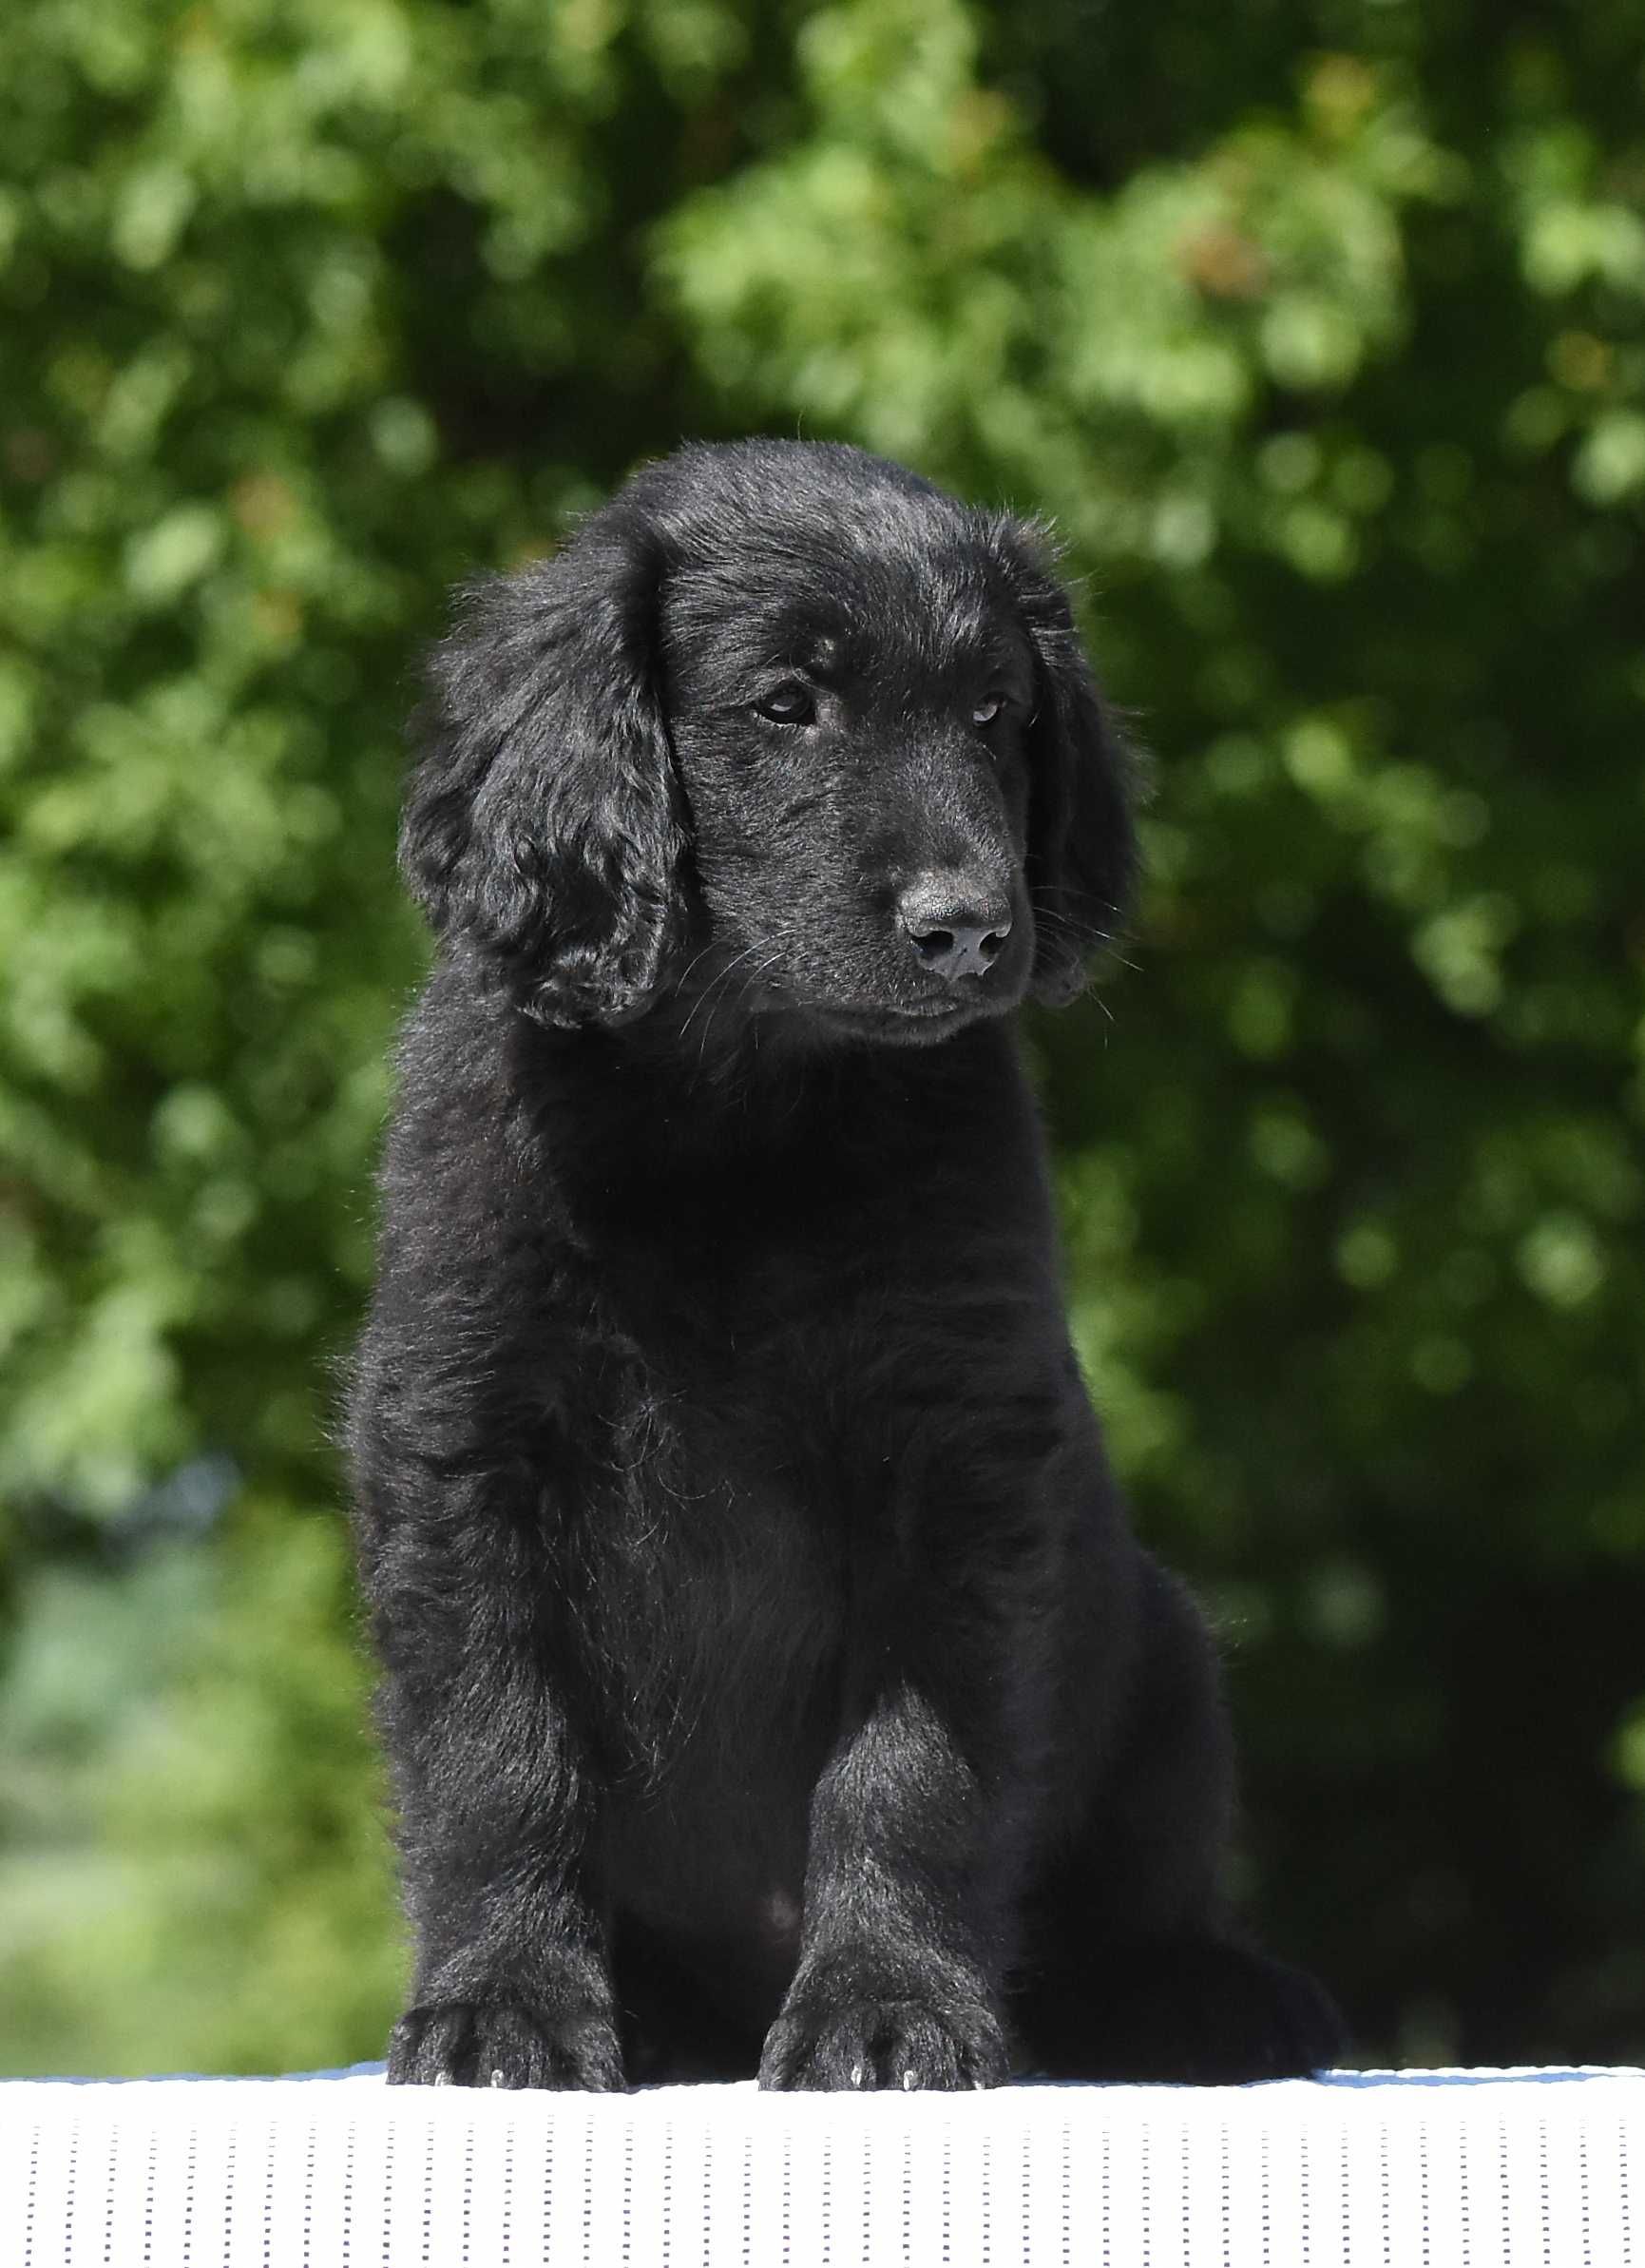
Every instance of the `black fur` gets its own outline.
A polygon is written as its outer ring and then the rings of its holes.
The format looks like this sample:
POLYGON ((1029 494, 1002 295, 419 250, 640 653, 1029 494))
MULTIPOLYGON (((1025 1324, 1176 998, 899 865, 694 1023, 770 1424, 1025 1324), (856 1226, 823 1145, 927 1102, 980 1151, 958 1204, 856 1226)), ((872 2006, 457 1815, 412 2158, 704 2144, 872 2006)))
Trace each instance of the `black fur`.
POLYGON ((380 1279, 352 1398, 360 1554, 378 1645, 417 1977, 389 2052, 392 2080, 615 2088, 627 2078, 756 2071, 769 2087, 985 2085, 1017 2066, 1078 2075, 1227 2080, 1305 2071, 1332 2053, 1336 2024, 1317 1988, 1240 1942, 1217 1887, 1231 1797, 1228 1742, 1211 1647, 1186 1596, 1129 1535, 1065 1334, 1045 1159, 1009 1015, 1030 989, 1061 1000, 1121 915, 1132 870, 1125 751, 1090 677, 1042 537, 848 448, 759 442, 686 452, 641 473, 551 562, 469 592, 461 625, 434 658, 402 843, 405 869, 441 940, 438 967, 406 1033, 386 1173, 380 1279), (933 971, 972 907, 986 968, 933 971))

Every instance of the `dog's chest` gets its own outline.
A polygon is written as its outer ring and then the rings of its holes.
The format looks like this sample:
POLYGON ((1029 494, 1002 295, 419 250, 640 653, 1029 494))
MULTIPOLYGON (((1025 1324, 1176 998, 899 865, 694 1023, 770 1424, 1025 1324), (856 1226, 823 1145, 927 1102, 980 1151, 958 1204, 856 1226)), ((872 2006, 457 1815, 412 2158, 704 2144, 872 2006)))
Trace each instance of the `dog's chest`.
POLYGON ((605 1446, 589 1475, 588 1521, 595 1542, 590 1571, 600 1588, 650 1631, 656 1659, 674 1675, 721 1683, 767 1681, 788 1656, 813 1656, 833 1641, 845 1610, 843 1584, 852 1481, 826 1391, 770 1350, 711 1361, 700 1345, 686 1358, 635 1357, 603 1385, 605 1404, 597 1432, 605 1446))
POLYGON ((671 1912, 710 1932, 726 1912, 754 1913, 776 1884, 798 1893, 808 1795, 835 1738, 841 1668, 850 1623, 844 1529, 819 1465, 787 1457, 774 1433, 762 1458, 748 1432, 678 1400, 647 1417, 621 1472, 613 1472, 581 1614, 603 1664, 604 1748, 620 1764, 606 1810, 607 1862, 625 1900, 660 1922, 671 1912))

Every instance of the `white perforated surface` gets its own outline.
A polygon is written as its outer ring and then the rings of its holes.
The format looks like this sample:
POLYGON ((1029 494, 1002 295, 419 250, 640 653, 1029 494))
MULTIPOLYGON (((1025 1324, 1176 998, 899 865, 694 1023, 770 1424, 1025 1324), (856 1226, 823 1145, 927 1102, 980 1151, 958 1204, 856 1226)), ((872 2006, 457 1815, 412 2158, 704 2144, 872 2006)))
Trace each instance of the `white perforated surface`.
POLYGON ((1587 2071, 1351 2076, 1238 2089, 1021 2086, 969 2097, 760 2097, 751 2086, 666 2088, 624 2098, 386 2088, 377 2073, 321 2080, 12 2084, 0 2087, 0 2263, 5 2268, 525 2268, 531 2262, 794 2268, 1102 2263, 1107 2268, 1633 2268, 1636 2245, 1628 2192, 1629 2162, 1645 2157, 1645 2073, 1587 2071))

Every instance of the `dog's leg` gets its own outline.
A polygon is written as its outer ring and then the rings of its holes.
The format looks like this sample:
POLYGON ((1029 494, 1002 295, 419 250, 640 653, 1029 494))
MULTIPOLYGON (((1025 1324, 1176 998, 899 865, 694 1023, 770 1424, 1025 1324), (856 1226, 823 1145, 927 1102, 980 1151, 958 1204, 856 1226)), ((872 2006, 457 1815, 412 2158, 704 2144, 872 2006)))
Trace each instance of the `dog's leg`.
MULTIPOLYGON (((385 1675, 379 1708, 400 1797, 399 1847, 417 1954, 411 2004, 393 2029, 388 2057, 390 2082, 614 2090, 624 2085, 605 1935, 584 1863, 595 1821, 595 1787, 570 1705, 544 1666, 549 1651, 539 1621, 547 1580, 524 1541, 529 1530, 496 1504, 445 1507, 446 1516, 404 1501, 418 1484, 401 1475, 401 1518, 382 1524, 366 1575, 385 1675)), ((444 1490, 478 1489, 446 1476, 444 1490)))
POLYGON ((767 2088, 954 2088, 995 2085, 1005 2075, 1007 2058, 995 1982, 999 1967, 996 1917, 977 1909, 978 1826, 987 1803, 975 1767, 965 1759, 929 1694, 905 1683, 885 1692, 826 1770, 813 1799, 801 1963, 761 2056, 760 2084, 767 2088))
POLYGON ((1304 2074, 1329 2064, 1342 2047, 1342 2025, 1326 1995, 1306 1974, 1270 1957, 1247 1942, 1224 1906, 1220 1878, 1232 1804, 1232 1752, 1213 1647, 1196 1610, 1176 1580, 1144 1557, 1136 1681, 1116 1748, 1089 1793, 1081 1826, 1026 1898, 1023 1959, 1009 2010, 1024 2065, 1033 2070, 1062 2078, 1224 2084, 1304 2074))
POLYGON ((1021 1769, 1023 1649, 1007 1615, 976 1612, 958 1595, 945 1603, 928 1581, 887 1601, 872 1631, 859 1631, 856 1707, 813 1795, 800 1963, 761 2057, 760 2084, 767 2088, 960 2088, 998 2084, 1008 2065, 998 1998, 1024 1837, 1020 1797, 1028 1776, 1021 1769))
POLYGON ((404 1805, 400 1838, 418 1955, 411 2004, 393 2028, 389 2050, 389 2082, 610 2090, 625 2085, 603 1932, 576 1855, 586 1831, 570 1738, 535 1699, 507 1720, 466 1720, 435 1764, 439 1792, 418 1791, 404 1805), (538 1727, 545 1743, 534 1753, 529 1814, 518 1805, 520 1780, 511 1748, 526 1721, 538 1727))

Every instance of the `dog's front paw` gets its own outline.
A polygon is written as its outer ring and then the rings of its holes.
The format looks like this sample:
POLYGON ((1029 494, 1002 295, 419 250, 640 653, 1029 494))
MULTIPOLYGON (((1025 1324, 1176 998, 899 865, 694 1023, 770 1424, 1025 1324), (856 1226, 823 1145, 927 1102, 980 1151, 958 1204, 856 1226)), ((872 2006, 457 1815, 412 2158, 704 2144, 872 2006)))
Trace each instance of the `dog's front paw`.
POLYGON ((849 2089, 954 2090, 997 2085, 1006 2075, 1008 2056, 1000 2021, 985 2001, 911 1989, 894 1992, 794 1990, 766 2039, 758 2075, 761 2088, 790 2091, 849 2089))
POLYGON ((593 2004, 550 2016, 513 1999, 434 2002, 412 2007, 398 2020, 390 2041, 387 2079, 390 2085, 431 2085, 621 2092, 625 2084, 622 2053, 610 2012, 593 2004))

